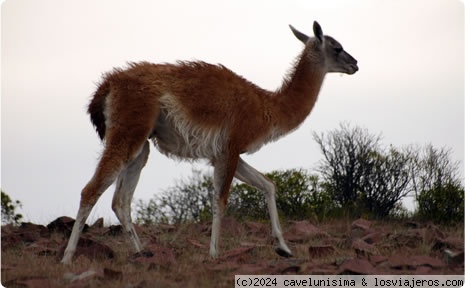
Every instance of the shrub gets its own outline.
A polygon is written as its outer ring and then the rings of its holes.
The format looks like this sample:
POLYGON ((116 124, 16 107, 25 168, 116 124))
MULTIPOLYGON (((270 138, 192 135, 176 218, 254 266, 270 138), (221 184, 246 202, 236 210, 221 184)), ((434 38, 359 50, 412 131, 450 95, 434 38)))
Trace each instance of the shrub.
POLYGON ((313 134, 314 139, 319 145, 324 157, 318 168, 324 180, 324 187, 340 214, 350 217, 356 217, 365 216, 379 218, 383 218, 390 215, 404 197, 411 192, 410 175, 412 156, 409 150, 401 151, 391 146, 387 151, 381 147, 379 143, 380 137, 369 133, 366 129, 358 127, 352 127, 348 124, 341 124, 340 128, 325 134, 313 134))
POLYGON ((464 221, 464 188, 453 184, 447 184, 429 190, 423 191, 417 196, 418 208, 418 217, 423 220, 430 220, 436 223, 443 224, 452 224, 464 221))
POLYGON ((17 201, 12 201, 8 194, 4 193, 6 192, 1 191, 1 201, 2 225, 11 224, 16 225, 20 224, 21 220, 24 216, 21 214, 16 213, 16 209, 22 207, 22 205, 20 201, 16 200, 17 201))
MULTIPOLYGON (((160 222, 178 223, 211 220, 211 199, 213 192, 212 178, 195 170, 193 176, 162 192, 161 196, 156 196, 147 203, 139 200, 135 206, 136 222, 140 224, 150 224, 160 222)), ((276 200, 278 211, 288 219, 306 219, 315 215, 320 219, 325 218, 333 207, 329 195, 321 189, 317 176, 308 174, 305 170, 293 170, 275 171, 266 175, 276 184, 277 189, 276 200)), ((242 220, 265 220, 269 218, 266 201, 263 192, 245 184, 234 182, 231 188, 228 204, 225 214, 242 220)))

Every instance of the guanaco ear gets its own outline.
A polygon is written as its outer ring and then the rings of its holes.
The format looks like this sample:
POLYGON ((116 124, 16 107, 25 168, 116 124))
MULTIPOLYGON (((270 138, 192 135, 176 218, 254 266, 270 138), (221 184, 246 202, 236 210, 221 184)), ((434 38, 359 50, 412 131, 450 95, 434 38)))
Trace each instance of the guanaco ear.
POLYGON ((304 34, 296 29, 291 25, 289 25, 289 26, 293 33, 296 37, 298 39, 305 44, 306 44, 307 41, 310 37, 304 34))
POLYGON ((313 25, 313 29, 315 37, 316 37, 322 45, 322 42, 323 44, 324 38, 321 26, 319 25, 317 21, 314 21, 313 25))

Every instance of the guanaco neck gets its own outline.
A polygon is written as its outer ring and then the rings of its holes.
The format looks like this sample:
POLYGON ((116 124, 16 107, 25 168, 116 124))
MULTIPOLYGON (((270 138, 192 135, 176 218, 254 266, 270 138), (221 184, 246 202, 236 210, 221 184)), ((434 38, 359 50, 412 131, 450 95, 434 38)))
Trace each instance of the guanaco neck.
POLYGON ((284 81, 280 89, 275 92, 275 96, 278 114, 277 125, 283 134, 295 129, 304 121, 311 111, 317 99, 325 74, 324 63, 315 59, 311 58, 306 47, 296 62, 296 64, 290 74, 284 81))

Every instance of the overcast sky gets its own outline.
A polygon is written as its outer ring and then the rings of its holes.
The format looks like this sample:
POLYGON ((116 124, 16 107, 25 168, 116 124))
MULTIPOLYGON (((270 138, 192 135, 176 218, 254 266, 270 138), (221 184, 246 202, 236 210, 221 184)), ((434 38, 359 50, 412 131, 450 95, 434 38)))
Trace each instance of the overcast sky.
MULTIPOLYGON (((265 89, 276 90, 303 45, 291 34, 288 23, 312 36, 312 21, 318 20, 325 34, 333 36, 358 60, 360 71, 353 76, 335 74, 327 75, 317 103, 309 118, 298 130, 279 141, 266 146, 256 153, 243 158, 262 172, 299 167, 313 169, 322 156, 311 135, 312 131, 325 132, 334 129, 344 120, 366 128, 373 133, 382 133, 384 145, 431 144, 437 147, 447 146, 453 150, 453 159, 464 162, 464 8, 462 2, 450 0, 341 1, 250 1, 246 0, 224 1, 142 1, 88 0, 74 1, 52 0, 7 0, 1 9, 1 189, 23 203, 22 213, 28 221, 47 223, 61 215, 76 216, 81 190, 93 174, 102 147, 86 113, 86 106, 102 73, 133 61, 168 62, 197 59, 224 65, 265 89)), ((192 168, 205 169, 203 162, 192 164, 168 159, 152 147, 150 160, 143 171, 134 198, 147 200, 179 179, 191 174, 192 168)), ((113 186, 100 199, 90 218, 90 222, 100 217, 115 222, 111 207, 113 186)))

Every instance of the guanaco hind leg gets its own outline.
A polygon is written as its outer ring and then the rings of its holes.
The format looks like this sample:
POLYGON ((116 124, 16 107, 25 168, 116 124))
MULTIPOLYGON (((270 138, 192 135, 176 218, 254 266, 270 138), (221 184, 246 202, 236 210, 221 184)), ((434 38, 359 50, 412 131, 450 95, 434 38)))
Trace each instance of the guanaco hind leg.
POLYGON ((221 221, 226 207, 231 183, 237 166, 238 155, 229 155, 221 159, 217 159, 213 164, 214 168, 213 183, 215 189, 212 201, 212 227, 210 247, 209 255, 213 258, 217 258, 219 253, 218 243, 219 243, 221 221))
MULTIPOLYGON (((116 133, 107 139, 106 146, 95 172, 92 178, 84 188, 81 193, 81 198, 80 205, 74 226, 71 235, 64 253, 64 256, 61 262, 64 264, 70 264, 78 243, 79 238, 88 217, 92 209, 99 198, 108 187, 116 180, 120 173, 132 165, 140 166, 141 159, 146 158, 148 155, 139 155, 145 152, 146 142, 146 136, 142 137, 139 145, 133 145, 138 142, 132 139, 132 146, 124 142, 114 141, 111 139, 121 139, 122 135, 116 133), (137 164, 133 164, 134 160, 137 164)), ((127 227, 129 227, 126 222, 127 227)))
POLYGON ((119 175, 112 204, 112 208, 123 227, 123 229, 129 236, 137 253, 142 250, 142 246, 132 222, 131 215, 131 203, 133 195, 139 179, 142 168, 144 167, 147 161, 150 149, 148 140, 146 141, 140 153, 119 175))

